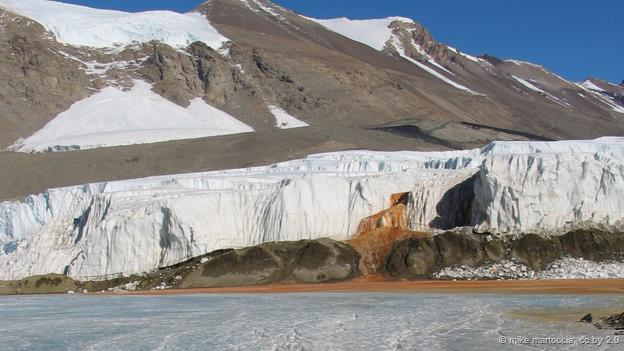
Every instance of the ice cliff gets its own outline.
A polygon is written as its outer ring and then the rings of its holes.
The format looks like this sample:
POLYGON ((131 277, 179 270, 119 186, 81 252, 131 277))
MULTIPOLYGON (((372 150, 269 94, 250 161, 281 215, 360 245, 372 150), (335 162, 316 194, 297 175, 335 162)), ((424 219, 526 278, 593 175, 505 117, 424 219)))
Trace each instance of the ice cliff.
POLYGON ((356 230, 360 220, 387 207, 391 194, 411 192, 407 213, 410 228, 418 230, 446 229, 470 224, 480 231, 514 234, 526 232, 557 233, 566 228, 590 226, 617 226, 624 218, 624 138, 603 138, 590 141, 538 142, 494 142, 481 149, 446 152, 379 152, 361 151, 321 154, 264 167, 156 177, 84 185, 50 190, 42 194, 29 196, 24 202, 0 202, 0 279, 17 279, 36 274, 61 273, 80 279, 102 279, 124 274, 138 273, 173 264, 221 248, 250 246, 269 241, 311 239, 325 236, 340 240, 349 238, 356 230))

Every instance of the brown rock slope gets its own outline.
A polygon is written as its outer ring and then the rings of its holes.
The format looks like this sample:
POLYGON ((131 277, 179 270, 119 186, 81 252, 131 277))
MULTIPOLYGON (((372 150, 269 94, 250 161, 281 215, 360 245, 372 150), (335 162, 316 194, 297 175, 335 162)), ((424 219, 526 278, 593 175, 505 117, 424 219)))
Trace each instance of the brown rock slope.
MULTIPOLYGON (((39 25, 27 19, 0 9, 0 148, 5 148, 21 137, 28 137, 73 103, 108 85, 128 86, 133 78, 153 83, 155 92, 183 107, 198 96, 255 128, 257 132, 249 134, 55 154, 31 155, 0 152, 0 200, 12 199, 58 186, 153 175, 242 167, 276 162, 312 153, 353 149, 400 150, 438 150, 476 147, 495 139, 513 140, 577 138, 591 138, 604 135, 624 135, 623 115, 613 111, 600 96, 532 64, 508 62, 489 57, 476 62, 440 43, 419 24, 398 22, 390 24, 394 34, 402 40, 407 55, 478 93, 474 94, 454 88, 401 56, 390 46, 382 52, 339 35, 312 21, 264 0, 259 1, 268 11, 254 3, 235 0, 210 0, 197 7, 221 33, 231 40, 226 55, 197 42, 181 52, 157 42, 134 46, 117 53, 61 45, 39 25), (278 105, 311 126, 300 130, 278 130, 266 105, 278 105), (88 71, 82 62, 93 60, 101 67, 116 62, 125 62, 124 67, 114 67, 97 74, 88 71), (450 73, 443 71, 427 62, 416 44, 450 73), (514 76, 529 81, 544 92, 534 91, 521 84, 514 76)), ((596 82, 608 89, 608 98, 620 104, 622 92, 617 86, 596 82)))

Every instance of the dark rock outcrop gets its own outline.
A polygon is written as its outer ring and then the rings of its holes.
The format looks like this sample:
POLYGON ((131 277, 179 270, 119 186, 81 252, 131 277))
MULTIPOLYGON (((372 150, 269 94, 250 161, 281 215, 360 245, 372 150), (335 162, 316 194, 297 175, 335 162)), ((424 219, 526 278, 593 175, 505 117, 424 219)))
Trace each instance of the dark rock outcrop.
POLYGON ((486 242, 483 246, 484 251, 486 256, 490 261, 497 262, 501 261, 507 257, 507 247, 506 243, 502 240, 498 238, 495 238, 486 242))
POLYGON ((395 278, 422 279, 430 278, 433 273, 445 267, 458 266, 477 266, 487 262, 487 257, 484 247, 484 242, 475 235, 448 232, 429 238, 407 238, 397 242, 388 256, 387 263, 382 272, 395 278))
POLYGON ((562 256, 562 252, 557 240, 548 239, 538 235, 532 234, 528 234, 517 240, 512 243, 511 257, 521 263, 533 269, 538 270, 544 269, 551 263, 562 256))
POLYGON ((593 321, 593 317, 591 313, 589 313, 583 317, 578 321, 586 323, 591 323, 593 321))
POLYGON ((485 260, 485 255, 483 245, 479 239, 471 235, 461 234, 453 232, 447 232, 434 237, 436 245, 440 254, 440 265, 445 267, 452 266, 469 266, 471 267, 481 265, 485 260))
POLYGON ((208 287, 257 285, 275 283, 311 283, 347 280, 357 276, 360 256, 352 247, 344 243, 328 239, 318 239, 293 242, 284 242, 266 243, 253 247, 231 251, 202 263, 199 268, 190 274, 180 283, 180 287, 208 287))
POLYGON ((393 278, 414 279, 427 279, 443 268, 463 266, 476 267, 489 263, 505 260, 514 260, 534 270, 543 270, 553 262, 567 256, 582 258, 595 261, 618 260, 624 258, 624 233, 614 233, 597 230, 576 230, 561 236, 546 237, 534 234, 527 234, 515 239, 497 238, 469 233, 448 232, 429 238, 405 238, 396 242, 392 248, 381 273, 386 274, 393 278))
POLYGON ((620 259, 624 250, 624 237, 619 233, 606 232, 602 231, 576 230, 563 235, 559 239, 563 251, 572 256, 577 257, 581 257, 588 260, 597 261, 612 259, 620 259))
POLYGON ((391 276, 398 277, 423 277, 433 273, 437 264, 438 252, 433 238, 407 238, 397 242, 389 255, 385 269, 391 276))
POLYGON ((624 330, 624 312, 619 314, 615 314, 607 317, 602 317, 594 324, 597 328, 602 329, 607 329, 624 330))

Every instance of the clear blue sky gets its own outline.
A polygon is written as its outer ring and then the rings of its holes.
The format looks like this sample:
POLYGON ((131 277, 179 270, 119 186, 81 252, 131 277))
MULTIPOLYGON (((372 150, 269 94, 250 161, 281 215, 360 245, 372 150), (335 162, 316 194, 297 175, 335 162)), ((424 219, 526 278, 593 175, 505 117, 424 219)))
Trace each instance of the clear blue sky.
MULTIPOLYGON (((624 0, 441 0, 435 1, 399 0, 274 0, 278 4, 309 16, 319 18, 347 17, 352 18, 376 18, 397 15, 412 18, 426 26, 438 41, 454 46, 467 53, 476 55, 487 53, 503 58, 514 58, 541 64, 558 74, 575 81, 591 76, 619 83, 624 79, 624 0)), ((203 0, 64 0, 64 1, 93 7, 135 11, 163 9, 185 12, 195 8, 203 0)))

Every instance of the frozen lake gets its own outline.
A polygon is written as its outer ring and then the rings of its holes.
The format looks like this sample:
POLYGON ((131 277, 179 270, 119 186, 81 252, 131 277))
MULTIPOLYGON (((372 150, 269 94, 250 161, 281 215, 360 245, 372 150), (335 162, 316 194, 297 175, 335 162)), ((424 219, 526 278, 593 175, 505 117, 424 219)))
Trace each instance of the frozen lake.
POLYGON ((84 296, 76 295, 56 296, 0 297, 0 349, 5 350, 357 350, 364 349, 387 350, 479 350, 534 349, 623 349, 624 340, 617 345, 606 343, 615 341, 613 331, 599 331, 584 323, 554 321, 544 318, 517 317, 518 312, 553 310, 587 310, 623 306, 621 297, 610 295, 594 296, 546 295, 403 294, 381 293, 319 293, 307 294, 204 295, 143 297, 131 296, 84 296), (512 338, 563 337, 578 343, 586 338, 603 341, 601 346, 593 345, 510 345, 512 338))

